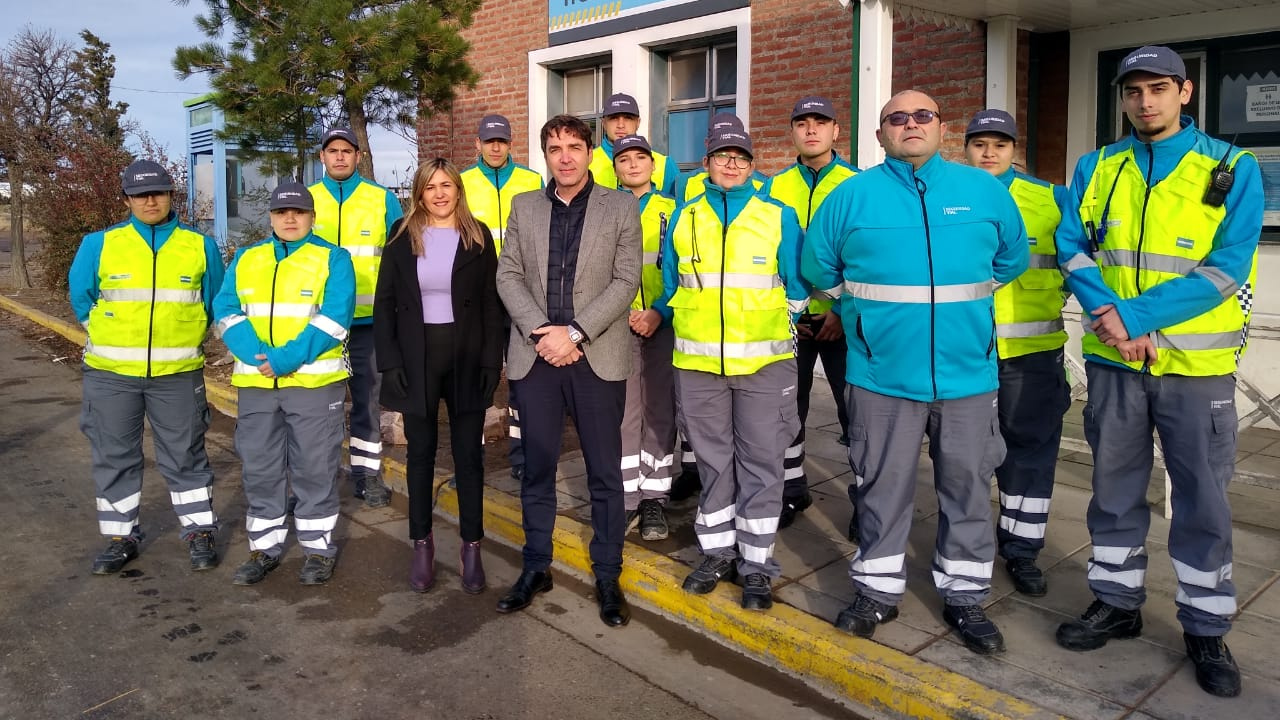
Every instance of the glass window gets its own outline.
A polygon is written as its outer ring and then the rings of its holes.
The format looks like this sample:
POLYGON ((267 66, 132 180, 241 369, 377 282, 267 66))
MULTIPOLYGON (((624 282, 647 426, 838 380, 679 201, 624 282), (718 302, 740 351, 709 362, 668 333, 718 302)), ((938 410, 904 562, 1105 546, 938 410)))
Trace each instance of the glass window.
POLYGON ((1222 134, 1242 134, 1280 132, 1280 44, 1242 49, 1226 49, 1221 53, 1219 63, 1219 96, 1218 113, 1219 129, 1222 134))
POLYGON ((213 106, 207 106, 198 107, 189 111, 190 121, 190 127, 195 127, 212 123, 213 119, 213 106))
POLYGON ((694 100, 705 100, 707 96, 707 76, 708 54, 706 50, 701 50, 673 55, 669 62, 670 81, 669 82, 670 100, 674 102, 694 100))
POLYGON ((667 57, 668 79, 665 108, 665 126, 669 155, 683 171, 699 167, 705 152, 705 138, 710 118, 715 112, 724 111, 734 112, 736 103, 737 69, 736 63, 737 53, 736 44, 728 42, 674 52, 667 57))
POLYGON ((594 141, 597 145, 601 140, 600 120, 600 112, 607 97, 612 94, 612 70, 610 65, 603 64, 562 70, 558 72, 563 82, 563 96, 559 111, 582 118, 591 127, 594 141))
POLYGON ((736 46, 724 46, 716 49, 715 61, 716 73, 716 98, 731 97, 736 94, 737 70, 736 65, 736 46))

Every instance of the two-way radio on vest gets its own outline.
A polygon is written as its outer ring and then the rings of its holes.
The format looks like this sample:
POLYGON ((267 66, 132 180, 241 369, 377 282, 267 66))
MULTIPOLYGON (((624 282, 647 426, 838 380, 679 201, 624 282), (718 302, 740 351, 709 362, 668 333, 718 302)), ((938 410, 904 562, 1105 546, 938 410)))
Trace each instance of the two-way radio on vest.
POLYGON ((1228 167, 1228 159, 1235 145, 1239 132, 1233 138, 1231 143, 1218 164, 1210 173, 1210 180, 1203 197, 1203 203, 1212 207, 1221 207, 1224 203, 1227 195, 1234 185, 1234 166, 1228 167))

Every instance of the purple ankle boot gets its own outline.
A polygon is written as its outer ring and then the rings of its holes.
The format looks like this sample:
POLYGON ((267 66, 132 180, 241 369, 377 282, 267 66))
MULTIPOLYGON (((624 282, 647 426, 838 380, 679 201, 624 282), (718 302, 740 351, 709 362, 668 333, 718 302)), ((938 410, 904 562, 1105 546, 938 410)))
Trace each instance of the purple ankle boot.
POLYGON ((414 541, 410 575, 410 586, 414 592, 425 593, 433 586, 435 577, 434 558, 434 546, 433 537, 430 533, 425 539, 414 541))
POLYGON ((480 541, 473 542, 463 542, 461 548, 461 564, 462 586, 465 592, 472 594, 478 594, 486 588, 486 580, 481 558, 480 541))

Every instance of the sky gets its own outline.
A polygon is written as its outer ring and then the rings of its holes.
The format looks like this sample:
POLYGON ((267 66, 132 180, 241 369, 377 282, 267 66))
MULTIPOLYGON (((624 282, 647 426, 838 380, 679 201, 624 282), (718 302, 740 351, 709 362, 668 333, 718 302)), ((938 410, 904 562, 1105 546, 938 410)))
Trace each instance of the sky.
MULTIPOLYGON (((130 104, 126 115, 163 144, 171 158, 185 157, 186 146, 184 101, 210 91, 206 76, 199 75, 180 82, 172 67, 173 50, 180 45, 195 45, 208 40, 195 26, 194 17, 205 12, 205 0, 192 0, 184 6, 165 0, 36 0, 15 5, 0 16, 0 41, 5 47, 28 24, 39 30, 49 29, 78 48, 81 44, 79 32, 86 28, 110 44, 117 61, 112 99, 130 104)), ((391 184, 405 181, 406 169, 416 167, 414 146, 404 138, 379 128, 370 128, 375 168, 379 183, 391 184)))

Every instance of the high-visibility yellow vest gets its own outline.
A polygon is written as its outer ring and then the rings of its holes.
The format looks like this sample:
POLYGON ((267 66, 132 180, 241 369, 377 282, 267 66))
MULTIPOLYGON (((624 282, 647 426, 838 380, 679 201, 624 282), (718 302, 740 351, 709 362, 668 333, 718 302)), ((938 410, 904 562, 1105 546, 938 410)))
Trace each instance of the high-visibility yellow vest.
MULTIPOLYGON (((802 229, 806 229, 813 215, 831 191, 844 181, 857 174, 857 170, 836 163, 832 160, 834 165, 811 190, 805 176, 810 170, 798 164, 792 166, 772 178, 769 196, 793 208, 796 212, 802 229)), ((809 314, 823 314, 832 308, 833 301, 820 292, 815 291, 806 310, 809 314)))
MULTIPOLYGON (((1105 283, 1122 299, 1130 299, 1159 284, 1182 277, 1199 266, 1212 249, 1216 231, 1225 218, 1226 207, 1213 207, 1201 201, 1207 180, 1220 159, 1198 151, 1199 145, 1184 155, 1172 172, 1148 191, 1141 166, 1130 147, 1109 157, 1103 147, 1096 168, 1083 194, 1080 210, 1081 220, 1102 229, 1106 215, 1105 235, 1095 257, 1105 283), (1115 189, 1108 206, 1107 196, 1115 189)), ((1151 334, 1158 351, 1158 360, 1147 369, 1154 375, 1216 376, 1234 373, 1244 347, 1252 303, 1237 293, 1205 313, 1151 334)), ((1094 334, 1084 335, 1083 352, 1141 371, 1142 362, 1125 362, 1117 350, 1100 342, 1094 334)), ((1255 250, 1247 282, 1251 289, 1256 282, 1257 254, 1255 250)), ((1231 168, 1247 152, 1240 150, 1230 160, 1231 168)))
POLYGON ((644 310, 650 308, 663 291, 662 271, 658 264, 659 254, 663 236, 676 208, 675 200, 655 192, 650 194, 641 215, 641 222, 643 238, 641 282, 637 295, 631 306, 631 310, 644 310))
POLYGON ((527 168, 515 166, 500 190, 494 185, 494 174, 498 171, 485 165, 482 161, 461 173, 467 205, 473 215, 490 229, 494 242, 495 253, 500 254, 505 231, 513 197, 524 192, 539 190, 542 186, 542 178, 535 172, 527 168))
MULTIPOLYGON (((324 299, 324 291, 329 275, 329 249, 308 241, 277 263, 273 242, 265 242, 242 252, 236 267, 235 285, 243 312, 261 341, 272 347, 280 347, 299 336, 309 324, 319 324, 329 335, 331 329, 323 326, 337 324, 318 313, 324 299)), ((316 388, 346 380, 350 374, 344 343, 340 343, 290 375, 273 379, 264 378, 255 366, 236 360, 231 383, 236 387, 275 388, 293 387, 316 388)))
MULTIPOLYGON (((616 176, 612 158, 608 154, 602 146, 596 146, 593 151, 592 159, 589 168, 595 183, 610 189, 619 188, 619 182, 616 176)), ((652 154, 654 169, 651 181, 654 188, 661 190, 665 187, 666 156, 654 150, 652 154)))
POLYGON ((1066 344, 1067 338, 1062 317, 1064 279, 1058 266, 1054 233, 1061 220, 1061 212, 1056 203, 1051 185, 1043 185, 1015 176, 1009 188, 1026 226, 1030 253, 1029 268, 1019 277, 996 290, 994 297, 998 357, 1005 359, 1061 348, 1066 344))
POLYGON ((201 369, 205 361, 201 348, 208 326, 202 283, 207 267, 203 235, 181 226, 176 227, 156 254, 131 222, 105 231, 98 268, 99 297, 89 314, 84 360, 88 367, 133 377, 154 377, 201 369))
POLYGON ((678 287, 668 303, 673 312, 673 325, 676 338, 672 364, 677 368, 729 375, 748 375, 771 363, 793 357, 795 352, 790 312, 783 282, 778 274, 777 255, 782 233, 782 208, 753 196, 726 230, 705 197, 682 209, 673 236, 679 279, 678 287))
POLYGON ((381 186, 362 181, 351 194, 339 202, 321 182, 309 187, 315 203, 316 218, 312 231, 314 235, 348 251, 351 256, 356 275, 356 290, 355 319, 372 317, 374 295, 381 254, 386 242, 386 192, 381 186))
MULTIPOLYGON (((684 193, 684 197, 680 200, 681 204, 686 204, 705 192, 704 181, 709 175, 707 171, 703 170, 689 178, 685 185, 684 193)), ((755 190, 759 191, 763 186, 763 181, 756 177, 752 177, 751 182, 755 190)))

